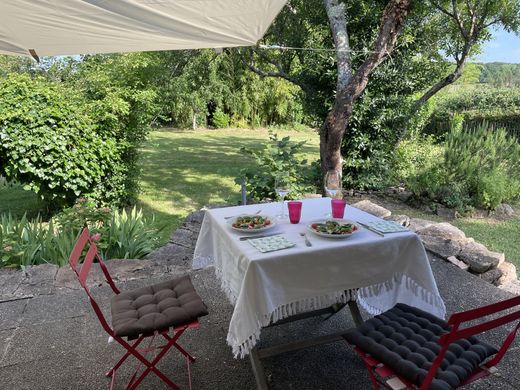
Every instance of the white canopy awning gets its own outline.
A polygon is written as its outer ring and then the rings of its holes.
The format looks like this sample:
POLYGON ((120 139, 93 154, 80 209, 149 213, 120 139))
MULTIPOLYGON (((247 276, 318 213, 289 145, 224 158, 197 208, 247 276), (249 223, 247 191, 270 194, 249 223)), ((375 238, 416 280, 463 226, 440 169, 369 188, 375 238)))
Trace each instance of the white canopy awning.
POLYGON ((99 53, 231 47, 255 45, 262 37, 287 0, 0 0, 0 53, 7 54, 48 56, 99 53))

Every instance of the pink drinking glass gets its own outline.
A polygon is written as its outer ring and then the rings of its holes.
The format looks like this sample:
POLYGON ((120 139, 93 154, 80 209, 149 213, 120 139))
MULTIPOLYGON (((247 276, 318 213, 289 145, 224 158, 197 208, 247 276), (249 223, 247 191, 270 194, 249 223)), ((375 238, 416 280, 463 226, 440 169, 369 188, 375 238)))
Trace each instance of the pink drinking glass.
POLYGON ((302 202, 300 201, 289 201, 288 204, 289 215, 289 219, 292 224, 296 224, 299 223, 301 216, 302 202))
POLYGON ((346 204, 345 200, 341 199, 332 199, 331 201, 332 215, 333 218, 343 218, 346 204))

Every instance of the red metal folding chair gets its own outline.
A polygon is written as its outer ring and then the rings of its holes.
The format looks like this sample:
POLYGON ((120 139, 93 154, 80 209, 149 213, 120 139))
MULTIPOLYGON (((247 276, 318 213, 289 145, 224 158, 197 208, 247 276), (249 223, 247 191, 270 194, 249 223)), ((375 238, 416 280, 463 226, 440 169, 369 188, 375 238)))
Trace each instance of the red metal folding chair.
POLYGON ((85 291, 94 310, 104 330, 127 351, 121 358, 105 375, 111 377, 110 390, 114 384, 117 370, 126 360, 130 356, 135 357, 143 365, 144 371, 138 376, 138 370, 132 375, 126 389, 135 389, 151 371, 172 389, 181 389, 176 384, 157 368, 158 363, 173 346, 186 358, 189 386, 191 390, 191 380, 190 363, 196 359, 178 344, 178 340, 187 329, 199 327, 198 318, 208 314, 206 307, 196 292, 189 277, 185 276, 150 286, 124 292, 120 292, 113 281, 105 264, 99 255, 95 241, 86 227, 77 241, 69 259, 70 264, 85 291), (107 321, 102 311, 92 295, 87 285, 88 275, 94 261, 98 261, 107 282, 115 294, 111 301, 112 327, 107 321), (155 337, 165 338, 166 344, 158 346, 154 346, 155 337), (147 358, 147 353, 161 351, 151 360, 147 358), (145 339, 149 339, 149 345, 144 348, 139 347, 145 339))
POLYGON ((501 360, 516 336, 520 323, 516 324, 498 350, 473 336, 520 319, 520 296, 507 300, 472 310, 453 314, 447 322, 416 308, 401 304, 371 319, 349 332, 344 337, 353 346, 356 353, 360 356, 368 370, 375 389, 382 385, 386 388, 397 389, 446 390, 460 387, 497 372, 496 366, 501 360), (483 318, 500 312, 499 317, 488 319, 483 318), (501 313, 514 307, 516 311, 501 313), (472 322, 462 329, 461 324, 472 322))

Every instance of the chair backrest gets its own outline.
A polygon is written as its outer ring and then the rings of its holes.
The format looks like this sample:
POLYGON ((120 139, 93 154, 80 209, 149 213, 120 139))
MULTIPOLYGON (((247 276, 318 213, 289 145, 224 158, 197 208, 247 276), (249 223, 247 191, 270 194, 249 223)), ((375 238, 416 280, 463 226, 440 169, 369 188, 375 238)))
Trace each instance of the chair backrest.
POLYGON ((99 254, 95 240, 88 228, 85 228, 80 235, 69 257, 69 264, 76 275, 81 286, 83 287, 87 294, 90 302, 104 329, 111 335, 113 335, 113 331, 106 320, 99 306, 92 295, 88 287, 87 281, 89 273, 92 267, 94 260, 97 260, 102 270, 106 280, 115 294, 119 294, 120 292, 109 273, 109 272, 103 260, 99 254))
MULTIPOLYGON (((449 332, 440 337, 439 342, 441 348, 421 386, 420 389, 428 389, 436 373, 442 362, 450 344, 458 340, 466 338, 481 333, 485 332, 503 325, 520 319, 520 308, 517 307, 514 311, 503 315, 497 318, 486 320, 478 324, 466 327, 461 329, 460 327, 463 323, 480 319, 515 307, 520 305, 520 295, 513 298, 464 312, 455 313, 449 318, 448 323, 452 328, 449 332)), ((485 368, 489 369, 498 364, 505 354, 515 337, 520 326, 520 320, 505 339, 500 348, 493 358, 484 364, 485 368)), ((465 382, 466 383, 471 382, 471 378, 465 382)))

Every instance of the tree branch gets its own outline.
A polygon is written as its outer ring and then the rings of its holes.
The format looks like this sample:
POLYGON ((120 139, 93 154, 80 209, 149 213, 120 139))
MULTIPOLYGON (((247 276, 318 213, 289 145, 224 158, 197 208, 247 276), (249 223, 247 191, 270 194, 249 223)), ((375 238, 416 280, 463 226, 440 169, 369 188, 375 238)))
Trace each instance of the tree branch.
POLYGON ((275 77, 284 79, 302 88, 305 92, 309 92, 311 89, 304 83, 290 76, 283 68, 281 64, 276 63, 263 53, 259 51, 255 51, 249 47, 249 51, 248 55, 249 59, 247 61, 243 52, 239 49, 240 56, 240 60, 252 71, 261 77, 275 77), (267 71, 259 68, 255 66, 254 55, 255 53, 268 63, 274 66, 278 71, 267 71))
POLYGON ((398 35, 410 8, 410 0, 390 0, 384 10, 378 35, 373 48, 373 52, 362 64, 357 70, 347 88, 342 92, 346 101, 342 104, 346 107, 350 104, 362 94, 368 82, 368 77, 373 71, 393 50, 398 37, 398 35))

